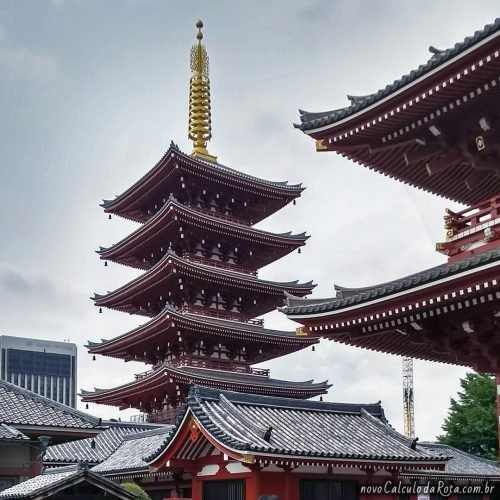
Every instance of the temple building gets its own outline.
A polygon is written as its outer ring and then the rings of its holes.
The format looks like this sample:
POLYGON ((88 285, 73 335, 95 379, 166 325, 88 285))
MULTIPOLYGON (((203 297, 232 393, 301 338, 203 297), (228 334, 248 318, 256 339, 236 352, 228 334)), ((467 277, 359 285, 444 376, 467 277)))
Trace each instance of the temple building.
POLYGON ((384 283, 362 288, 335 287, 336 293, 332 298, 308 300, 290 295, 283 310, 288 317, 302 324, 301 334, 321 336, 347 344, 399 355, 471 367, 479 371, 496 374, 500 397, 500 213, 500 150, 498 105, 500 101, 500 18, 494 22, 446 51, 430 47, 431 57, 426 63, 374 94, 363 96, 350 96, 350 107, 319 113, 301 112, 301 123, 295 126, 315 140, 317 152, 333 151, 362 165, 395 179, 465 205, 461 211, 445 213, 446 240, 438 243, 435 249, 447 256, 448 262, 420 272, 384 283))
POLYGON ((114 199, 103 203, 104 212, 140 223, 138 229, 109 248, 101 248, 98 253, 101 259, 140 269, 140 276, 114 291, 93 298, 100 312, 108 308, 146 317, 148 322, 113 339, 88 343, 89 353, 143 362, 152 367, 131 382, 120 387, 82 391, 83 401, 117 406, 121 409, 133 407, 148 415, 149 422, 174 422, 192 383, 214 388, 302 399, 324 394, 330 386, 325 382, 295 382, 270 378, 269 370, 252 366, 313 345, 319 339, 266 328, 258 317, 282 306, 286 293, 302 297, 312 292, 313 283, 267 281, 257 277, 259 269, 302 247, 309 236, 289 232, 276 234, 257 229, 256 224, 301 196, 303 186, 259 179, 222 165, 207 150, 207 142, 211 137, 211 115, 207 52, 201 41, 203 24, 198 22, 197 42, 191 52, 189 136, 195 147, 190 155, 184 153, 173 143, 158 163, 131 187, 114 199))

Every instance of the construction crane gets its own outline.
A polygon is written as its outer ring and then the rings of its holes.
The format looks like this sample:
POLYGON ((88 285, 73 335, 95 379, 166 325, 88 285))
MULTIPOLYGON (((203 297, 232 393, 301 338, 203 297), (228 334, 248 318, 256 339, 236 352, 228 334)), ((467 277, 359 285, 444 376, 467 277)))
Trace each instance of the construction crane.
POLYGON ((404 434, 410 438, 415 438, 414 411, 414 402, 413 379, 413 359, 410 357, 402 357, 402 364, 403 386, 404 423, 404 434))

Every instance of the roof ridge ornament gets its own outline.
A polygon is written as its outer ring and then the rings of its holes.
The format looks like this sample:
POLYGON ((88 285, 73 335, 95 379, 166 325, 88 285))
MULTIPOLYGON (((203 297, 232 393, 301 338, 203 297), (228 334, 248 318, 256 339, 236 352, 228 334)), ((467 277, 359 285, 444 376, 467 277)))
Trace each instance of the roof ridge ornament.
POLYGON ((191 51, 191 71, 189 105, 189 121, 188 136, 193 142, 194 147, 191 155, 211 162, 216 162, 217 157, 210 154, 206 149, 207 143, 212 138, 211 123, 211 107, 210 92, 209 69, 209 58, 205 47, 201 42, 203 35, 201 29, 204 23, 200 20, 195 24, 198 29, 197 37, 198 43, 192 46, 191 51))

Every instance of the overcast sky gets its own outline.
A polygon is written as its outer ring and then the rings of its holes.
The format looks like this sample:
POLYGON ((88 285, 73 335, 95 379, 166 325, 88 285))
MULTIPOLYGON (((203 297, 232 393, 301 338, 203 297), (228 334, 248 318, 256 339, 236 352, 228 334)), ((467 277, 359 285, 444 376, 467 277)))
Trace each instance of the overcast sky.
MULTIPOLYGON (((110 221, 98 206, 102 198, 111 198, 128 187, 155 164, 173 139, 186 153, 192 149, 186 137, 190 46, 195 42, 195 21, 202 18, 211 71, 213 139, 209 149, 223 164, 266 179, 305 183, 306 190, 297 202, 259 225, 275 232, 307 230, 311 237, 301 255, 295 253, 260 271, 262 279, 316 281, 315 297, 333 295, 333 284, 363 287, 399 277, 444 262, 444 257, 434 252, 434 243, 443 239, 443 209, 454 205, 373 173, 331 153, 315 153, 313 140, 292 128, 300 107, 313 112, 347 106, 346 94, 361 95, 375 91, 429 59, 428 45, 446 48, 493 21, 498 13, 498 1, 308 0, 227 1, 5 0, 0 2, 0 155, 1 161, 0 334, 73 341, 79 345, 78 388, 109 387, 126 382, 146 366, 100 357, 94 363, 82 345, 89 339, 113 338, 145 320, 106 310, 99 315, 88 296, 112 290, 139 273, 111 263, 106 269, 93 251, 119 240, 137 226, 115 218, 110 221)), ((265 364, 276 378, 329 380, 333 385, 327 400, 361 402, 382 401, 391 424, 402 431, 401 359, 323 341, 320 347, 265 364)), ((415 365, 416 430, 421 439, 432 439, 438 433, 465 369, 418 361, 415 365)), ((91 403, 89 411, 99 416, 128 418, 129 413, 91 403)), ((276 311, 266 317, 266 326, 291 329, 296 326, 276 311)))

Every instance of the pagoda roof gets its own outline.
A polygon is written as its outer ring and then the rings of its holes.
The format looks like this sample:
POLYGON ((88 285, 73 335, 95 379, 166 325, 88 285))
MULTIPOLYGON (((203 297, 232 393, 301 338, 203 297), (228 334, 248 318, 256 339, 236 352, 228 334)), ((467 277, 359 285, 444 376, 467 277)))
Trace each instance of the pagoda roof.
POLYGON ((246 457, 256 460, 260 455, 264 460, 303 458, 312 462, 331 460, 344 462, 363 461, 376 461, 403 462, 402 467, 410 465, 417 468, 422 464, 430 468, 444 466, 447 458, 431 453, 419 447, 415 450, 410 448, 411 439, 399 434, 387 423, 380 403, 370 404, 358 404, 306 401, 214 390, 203 387, 193 386, 189 394, 184 413, 179 419, 177 426, 170 439, 163 448, 147 458, 153 467, 161 466, 165 459, 183 459, 182 451, 169 453, 171 447, 175 447, 177 437, 190 415, 194 416, 202 431, 216 447, 235 453, 242 459, 246 457), (272 430, 269 441, 263 438, 268 429, 272 430))
POLYGON ((239 341, 256 343, 264 342, 290 348, 285 352, 291 352, 319 342, 318 337, 297 336, 295 332, 277 330, 264 328, 259 325, 245 322, 228 320, 209 316, 179 311, 168 304, 159 314, 149 321, 126 333, 109 340, 104 340, 100 342, 88 342, 89 353, 96 353, 114 355, 125 354, 127 347, 131 347, 141 343, 146 339, 154 342, 154 338, 158 335, 163 335, 166 328, 170 327, 172 323, 176 326, 180 326, 218 337, 226 337, 235 339, 239 341))
POLYGON ((371 303, 387 300, 396 295, 406 294, 427 287, 434 286, 478 272, 484 269, 500 266, 500 247, 478 254, 459 261, 449 262, 388 282, 372 286, 360 288, 348 288, 335 285, 337 293, 335 297, 319 299, 310 299, 295 297, 288 294, 286 300, 287 305, 279 310, 294 319, 315 316, 321 316, 338 311, 363 307, 371 303))
POLYGON ((72 464, 84 461, 91 465, 98 464, 104 460, 120 446, 125 436, 133 435, 157 428, 158 426, 154 424, 146 424, 124 423, 120 422, 104 430, 95 437, 87 438, 53 445, 48 447, 43 458, 44 465, 50 467, 72 464))
POLYGON ((154 454, 161 450, 171 434, 174 426, 170 425, 163 425, 160 428, 131 435, 124 437, 122 441, 115 451, 99 464, 92 468, 93 471, 104 475, 114 475, 126 473, 149 473, 149 466, 145 458, 154 454))
POLYGON ((135 251, 141 242, 154 237, 160 231, 167 228, 174 218, 180 217, 180 221, 184 220, 206 230, 233 236, 239 239, 247 239, 274 246, 285 246, 290 252, 295 247, 304 245, 309 236, 305 232, 294 235, 290 232, 280 233, 273 233, 257 229, 247 224, 239 223, 232 220, 226 220, 220 216, 214 215, 180 203, 172 195, 161 209, 143 225, 117 243, 107 248, 101 247, 98 252, 102 259, 119 259, 123 253, 135 251))
MULTIPOLYGON (((117 289, 104 295, 95 294, 92 298, 97 306, 104 306, 113 307, 113 304, 122 303, 134 295, 155 285, 161 277, 166 279, 171 273, 170 268, 182 269, 188 276, 200 277, 213 283, 221 283, 236 287, 240 286, 249 289, 277 294, 286 292, 290 293, 307 294, 316 286, 312 281, 300 284, 298 280, 287 282, 278 282, 262 280, 253 275, 215 267, 180 257, 171 251, 167 251, 166 255, 155 265, 137 278, 117 289)), ((271 309, 267 308, 266 313, 271 309)))
POLYGON ((301 123, 293 125, 297 128, 307 133, 314 133, 352 117, 385 100, 417 82, 430 76, 437 70, 469 53, 474 48, 497 36, 500 31, 500 18, 497 18, 494 22, 477 31, 471 36, 466 37, 463 41, 457 43, 452 47, 445 50, 438 50, 433 47, 429 48, 433 55, 425 63, 374 93, 362 96, 347 96, 351 102, 349 106, 329 111, 315 112, 310 112, 299 110, 301 123))
POLYGON ((114 405, 119 405, 126 397, 132 397, 150 390, 161 390, 161 386, 172 384, 171 380, 183 383, 203 385, 219 389, 226 388, 242 391, 265 394, 272 393, 279 395, 289 395, 293 394, 301 398, 307 398, 317 395, 326 393, 331 386, 327 381, 316 383, 311 380, 298 382, 275 379, 263 375, 247 374, 230 371, 201 368, 188 366, 175 367, 166 361, 159 367, 146 373, 132 382, 110 389, 104 389, 96 388, 92 391, 81 390, 82 401, 96 402, 114 405))
POLYGON ((46 432, 54 435, 62 431, 93 434, 98 432, 99 419, 85 413, 4 381, 0 379, 0 423, 13 427, 24 433, 31 434, 46 432))
POLYGON ((500 191, 500 180, 496 174, 495 166, 498 162, 498 134, 495 111, 500 95, 500 18, 449 50, 441 51, 431 48, 434 54, 428 62, 386 88, 370 96, 351 97, 351 106, 330 112, 314 113, 302 112, 302 124, 297 126, 315 139, 317 151, 333 151, 354 162, 402 182, 466 205, 474 205, 494 196, 500 191))
MULTIPOLYGON (((212 162, 188 155, 182 152, 175 144, 171 143, 170 147, 157 164, 134 184, 121 194, 116 196, 113 200, 103 200, 102 206, 106 212, 112 213, 116 212, 122 215, 127 216, 123 211, 141 196, 149 192, 163 179, 172 173, 178 166, 196 176, 220 184, 229 185, 233 188, 255 193, 268 197, 285 196, 289 200, 283 201, 282 206, 300 195, 305 188, 300 184, 290 184, 286 181, 279 182, 269 181, 243 173, 216 162, 212 162)), ((263 218, 270 214, 263 214, 263 218)))

